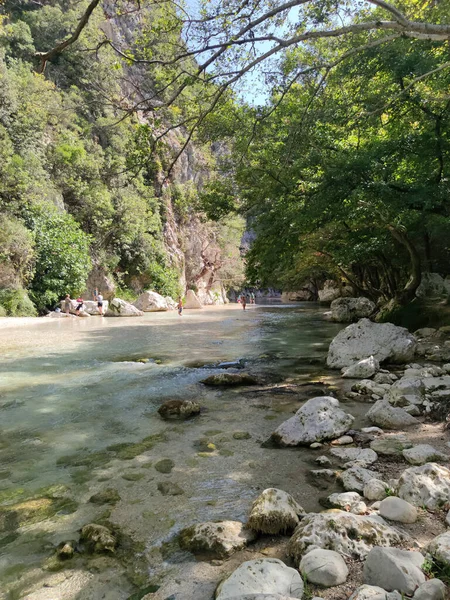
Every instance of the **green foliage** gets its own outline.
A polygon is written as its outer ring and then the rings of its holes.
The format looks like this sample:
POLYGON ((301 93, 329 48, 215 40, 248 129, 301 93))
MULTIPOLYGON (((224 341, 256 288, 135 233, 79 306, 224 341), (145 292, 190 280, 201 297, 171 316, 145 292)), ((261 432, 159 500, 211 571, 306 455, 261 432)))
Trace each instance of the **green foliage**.
POLYGON ((156 262, 149 265, 145 273, 145 275, 149 283, 150 288, 163 296, 170 296, 175 300, 181 293, 181 289, 179 281, 179 274, 175 269, 169 266, 163 266, 156 262))
POLYGON ((39 310, 53 306, 68 293, 74 295, 80 293, 84 288, 91 265, 89 253, 89 237, 84 234, 72 216, 63 212, 52 211, 38 206, 29 216, 29 223, 35 237, 36 261, 35 274, 30 287, 31 296, 39 310))
POLYGON ((0 306, 3 310, 5 314, 0 316, 6 316, 19 317, 36 316, 37 314, 36 308, 29 298, 26 291, 22 289, 8 289, 0 289, 0 306))
POLYGON ((34 241, 33 236, 23 223, 17 219, 0 213, 0 287, 19 287, 28 283, 32 277, 34 272, 34 241))

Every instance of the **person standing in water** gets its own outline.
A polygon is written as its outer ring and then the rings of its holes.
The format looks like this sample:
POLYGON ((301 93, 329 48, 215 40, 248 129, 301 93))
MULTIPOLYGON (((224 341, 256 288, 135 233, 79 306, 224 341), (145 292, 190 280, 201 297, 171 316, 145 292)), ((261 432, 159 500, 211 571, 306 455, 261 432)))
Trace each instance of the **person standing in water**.
POLYGON ((95 288, 93 293, 93 297, 94 301, 98 301, 98 299, 99 293, 98 288, 95 288))
POLYGON ((64 302, 64 306, 65 312, 66 314, 70 314, 71 303, 71 299, 69 294, 66 294, 64 302))
POLYGON ((179 296, 177 307, 179 316, 182 316, 183 307, 183 303, 182 298, 183 297, 179 296))
POLYGON ((80 312, 83 308, 84 301, 83 298, 79 297, 76 301, 77 302, 76 311, 76 316, 80 316, 80 312))
POLYGON ((96 290, 97 294, 96 292, 97 305, 99 313, 102 316, 104 316, 103 309, 103 298, 102 294, 97 291, 99 290, 96 290))
POLYGON ((246 309, 247 300, 245 294, 242 294, 241 301, 241 303, 243 310, 247 310, 246 309))

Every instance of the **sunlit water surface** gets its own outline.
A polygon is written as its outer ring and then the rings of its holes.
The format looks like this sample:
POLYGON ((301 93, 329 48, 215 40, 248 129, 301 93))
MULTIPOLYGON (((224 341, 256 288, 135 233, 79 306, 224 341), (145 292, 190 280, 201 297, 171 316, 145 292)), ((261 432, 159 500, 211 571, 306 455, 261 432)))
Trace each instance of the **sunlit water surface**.
MULTIPOLYGON (((149 577, 168 565, 154 550, 171 538, 182 526, 205 519, 243 519, 258 490, 275 485, 292 492, 307 509, 317 508, 317 490, 306 482, 309 451, 261 449, 261 442, 301 404, 295 395, 252 392, 251 388, 224 391, 207 389, 199 380, 220 370, 210 367, 222 361, 247 360, 247 368, 269 381, 300 381, 308 376, 315 377, 322 368, 329 342, 341 327, 323 320, 323 308, 306 303, 293 306, 279 304, 251 307, 245 312, 238 306, 216 307, 198 311, 186 311, 181 319, 176 313, 147 313, 143 318, 105 318, 40 320, 28 326, 0 327, 0 460, 0 492, 21 488, 28 492, 53 484, 66 484, 80 508, 74 513, 57 515, 45 529, 43 548, 62 540, 105 509, 88 502, 91 495, 107 487, 118 491, 122 500, 112 508, 110 520, 145 545, 149 554, 149 577), (93 455, 120 443, 136 443, 155 433, 164 436, 149 450, 126 460, 113 454, 105 461, 66 461, 66 457, 93 455), (206 410, 200 417, 181 423, 163 421, 155 411, 167 399, 196 399, 206 410), (156 487, 161 480, 177 483, 185 493, 178 496, 163 496, 156 487), (176 465, 171 473, 161 474, 150 465, 162 458, 171 458, 176 465), (217 449, 208 457, 200 451, 199 439, 214 443, 217 449), (234 439, 233 432, 249 432, 249 439, 234 439), (134 361, 142 358, 151 360, 145 364, 134 361), (130 473, 138 474, 133 482, 130 473)), ((20 560, 37 565, 44 555, 34 548, 34 558, 27 557, 27 548, 18 538, 0 547, 0 572, 20 560)), ((61 597, 36 593, 25 598, 57 598, 61 597)), ((106 598, 127 598, 123 590, 106 598)))

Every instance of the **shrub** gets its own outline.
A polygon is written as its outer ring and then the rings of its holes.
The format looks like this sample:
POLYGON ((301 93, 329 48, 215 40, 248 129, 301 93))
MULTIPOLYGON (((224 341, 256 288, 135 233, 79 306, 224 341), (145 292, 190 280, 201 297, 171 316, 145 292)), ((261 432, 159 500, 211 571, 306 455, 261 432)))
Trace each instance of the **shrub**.
POLYGON ((2 289, 0 292, 0 307, 4 310, 6 315, 15 317, 36 316, 37 314, 36 308, 28 296, 26 291, 22 289, 2 289))

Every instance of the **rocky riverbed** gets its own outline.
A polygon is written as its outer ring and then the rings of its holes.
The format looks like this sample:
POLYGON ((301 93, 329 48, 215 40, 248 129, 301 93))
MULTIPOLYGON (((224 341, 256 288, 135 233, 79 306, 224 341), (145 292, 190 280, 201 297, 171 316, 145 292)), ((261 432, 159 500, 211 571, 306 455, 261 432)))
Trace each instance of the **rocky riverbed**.
POLYGON ((352 379, 324 366, 328 344, 341 327, 322 321, 320 310, 300 308, 262 308, 245 314, 233 308, 212 311, 182 322, 160 315, 125 329, 118 324, 99 330, 62 322, 46 326, 48 341, 17 356, 32 334, 16 332, 16 343, 10 341, 7 384, 1 389, 3 477, 0 481, 0 564, 3 598, 84 600, 89 598, 179 600, 249 598, 319 598, 355 600, 447 597, 434 575, 446 582, 449 541, 446 537, 450 487, 448 435, 442 423, 446 398, 450 391, 450 370, 445 362, 432 363, 421 354, 424 346, 446 348, 447 332, 421 332, 413 339, 415 355, 409 364, 383 364, 373 355, 361 358, 367 362, 354 368, 359 376, 352 379), (102 355, 94 370, 83 359, 83 350, 92 350, 101 335, 102 355), (56 329, 73 337, 57 356, 50 351, 56 329), (180 358, 177 345, 190 339, 190 350, 180 358), (36 367, 39 359, 47 366, 44 378, 36 367), (78 390, 78 403, 62 398, 78 390), (20 382, 28 367, 29 385, 20 382))

